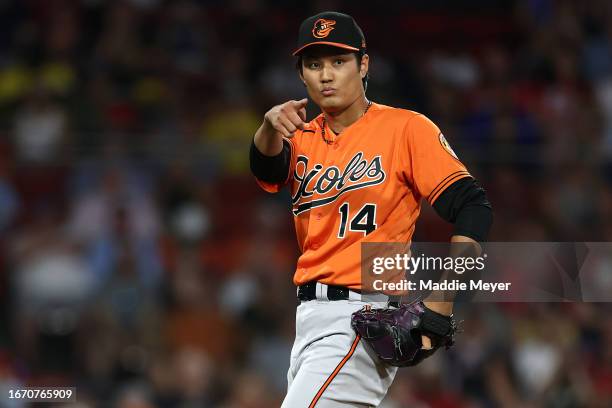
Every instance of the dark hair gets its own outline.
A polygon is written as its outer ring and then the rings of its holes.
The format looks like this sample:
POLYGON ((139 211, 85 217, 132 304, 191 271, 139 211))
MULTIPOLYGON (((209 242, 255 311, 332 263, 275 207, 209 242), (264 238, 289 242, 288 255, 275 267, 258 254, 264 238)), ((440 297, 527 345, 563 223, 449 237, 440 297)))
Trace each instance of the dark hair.
MULTIPOLYGON (((366 49, 363 49, 359 51, 354 53, 356 56, 357 67, 359 68, 363 57, 366 53, 366 49)), ((298 55, 298 58, 296 64, 296 69, 303 75, 302 59, 302 55, 298 55)), ((366 91, 369 78, 369 72, 366 72, 366 74, 362 80, 364 91, 366 91)))

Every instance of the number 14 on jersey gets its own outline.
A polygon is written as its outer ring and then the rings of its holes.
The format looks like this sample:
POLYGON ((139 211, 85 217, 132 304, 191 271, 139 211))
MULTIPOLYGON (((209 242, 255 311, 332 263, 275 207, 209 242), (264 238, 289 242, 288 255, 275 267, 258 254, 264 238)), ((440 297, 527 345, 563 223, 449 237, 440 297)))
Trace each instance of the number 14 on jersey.
POLYGON ((348 202, 344 202, 339 208, 340 218, 340 225, 338 233, 338 238, 344 238, 346 235, 348 225, 348 231, 358 232, 362 232, 364 236, 370 233, 376 229, 376 204, 367 203, 357 211, 355 215, 349 220, 350 210, 348 202))

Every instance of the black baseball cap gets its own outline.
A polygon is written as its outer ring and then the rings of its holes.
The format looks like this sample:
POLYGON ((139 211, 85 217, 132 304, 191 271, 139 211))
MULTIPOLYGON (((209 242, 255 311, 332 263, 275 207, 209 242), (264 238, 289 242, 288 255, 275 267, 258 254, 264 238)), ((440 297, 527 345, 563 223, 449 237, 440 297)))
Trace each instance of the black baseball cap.
POLYGON ((298 55, 306 48, 313 45, 328 45, 354 51, 366 50, 366 42, 362 31, 353 18, 347 14, 331 11, 326 11, 310 17, 303 21, 299 30, 297 49, 293 53, 294 56, 298 55))

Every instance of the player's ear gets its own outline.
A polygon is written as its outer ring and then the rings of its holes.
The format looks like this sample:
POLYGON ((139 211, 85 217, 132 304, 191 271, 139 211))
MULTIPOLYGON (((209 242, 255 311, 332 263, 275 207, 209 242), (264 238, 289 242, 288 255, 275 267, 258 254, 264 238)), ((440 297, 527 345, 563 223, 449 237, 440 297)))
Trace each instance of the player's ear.
POLYGON ((368 54, 364 54, 361 59, 360 66, 360 74, 362 79, 365 78, 369 70, 369 58, 368 54))
POLYGON ((299 73, 300 79, 302 82, 304 87, 307 87, 307 85, 302 72, 301 71, 300 69, 299 73))
POLYGON ((299 56, 296 62, 296 68, 300 78, 305 88, 307 86, 303 75, 303 68, 302 63, 303 59, 302 56, 299 56))

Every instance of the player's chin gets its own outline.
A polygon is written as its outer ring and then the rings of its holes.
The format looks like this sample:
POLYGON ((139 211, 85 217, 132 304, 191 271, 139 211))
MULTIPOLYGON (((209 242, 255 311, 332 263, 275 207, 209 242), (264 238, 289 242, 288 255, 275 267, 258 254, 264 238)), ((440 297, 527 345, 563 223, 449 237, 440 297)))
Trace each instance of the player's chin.
POLYGON ((318 104, 321 108, 322 109, 328 112, 334 112, 342 110, 343 103, 341 99, 334 95, 334 96, 325 97, 321 98, 319 104, 318 104))

